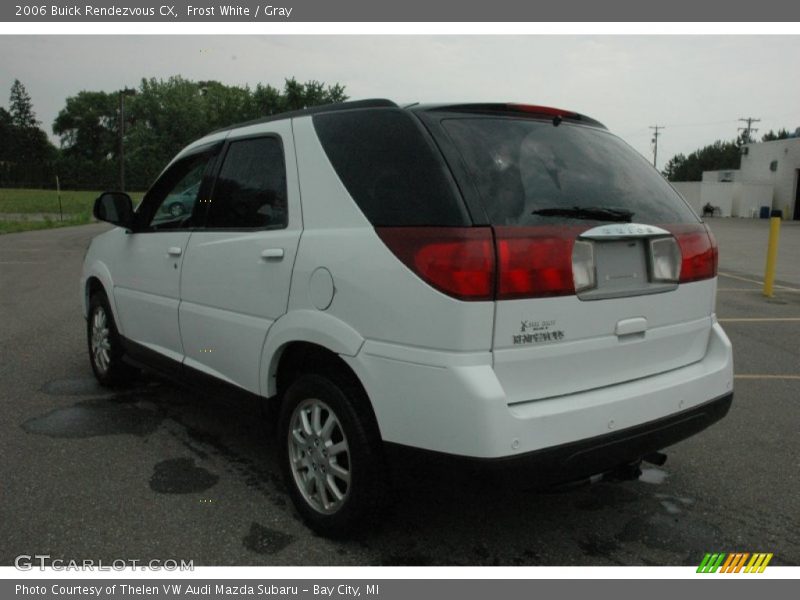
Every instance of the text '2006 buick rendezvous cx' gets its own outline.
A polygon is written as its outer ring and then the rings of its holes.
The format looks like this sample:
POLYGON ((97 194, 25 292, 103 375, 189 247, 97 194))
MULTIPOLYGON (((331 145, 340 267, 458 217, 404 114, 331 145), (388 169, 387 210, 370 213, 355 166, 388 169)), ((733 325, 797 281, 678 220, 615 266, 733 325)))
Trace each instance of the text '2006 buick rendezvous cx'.
POLYGON ((726 415, 733 397, 732 349, 715 316, 717 248, 710 231, 669 184, 637 153, 591 118, 565 110, 517 104, 414 105, 402 108, 386 100, 371 100, 307 109, 217 131, 185 148, 166 168, 134 211, 128 196, 111 192, 97 198, 95 216, 118 226, 94 239, 86 257, 81 286, 92 367, 101 384, 120 385, 141 365, 193 381, 213 380, 254 396, 277 409, 277 453, 294 506, 310 526, 327 535, 348 533, 383 500, 395 451, 411 449, 485 470, 522 472, 526 485, 542 486, 584 479, 662 457, 660 450, 698 432, 726 415), (182 210, 166 209, 179 198, 182 210))

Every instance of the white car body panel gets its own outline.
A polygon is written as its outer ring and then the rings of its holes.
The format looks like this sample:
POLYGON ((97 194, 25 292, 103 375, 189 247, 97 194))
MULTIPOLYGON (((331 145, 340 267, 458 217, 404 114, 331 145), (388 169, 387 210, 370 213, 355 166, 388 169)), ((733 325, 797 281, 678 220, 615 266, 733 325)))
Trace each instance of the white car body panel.
POLYGON ((734 384, 730 343, 719 325, 712 328, 708 351, 701 361, 657 375, 561 397, 509 406, 506 393, 492 366, 490 353, 470 355, 439 353, 434 357, 429 352, 408 348, 391 350, 385 345, 366 342, 358 356, 344 359, 361 378, 370 397, 385 441, 444 453, 477 458, 500 458, 514 456, 609 433, 665 417, 697 406, 730 393, 734 384))
POLYGON ((189 231, 157 231, 159 232, 122 234, 113 262, 113 290, 120 327, 128 339, 155 349, 172 358, 183 357, 183 347, 181 342, 178 321, 179 289, 181 268, 190 235, 189 231), (170 248, 179 248, 182 253, 178 256, 169 255, 170 248))
POLYGON ((313 308, 308 285, 312 273, 319 267, 325 267, 332 275, 336 292, 331 305, 326 311, 356 330, 365 338, 434 349, 469 352, 489 350, 491 346, 494 302, 461 302, 434 289, 422 281, 396 258, 382 241, 340 182, 317 138, 310 117, 294 121, 305 227, 295 266, 289 304, 290 310, 313 308))

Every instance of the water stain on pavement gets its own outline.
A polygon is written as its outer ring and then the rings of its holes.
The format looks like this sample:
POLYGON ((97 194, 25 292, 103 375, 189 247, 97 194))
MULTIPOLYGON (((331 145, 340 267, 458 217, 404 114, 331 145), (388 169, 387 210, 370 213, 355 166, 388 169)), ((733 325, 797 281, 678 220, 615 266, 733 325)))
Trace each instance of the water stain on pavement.
POLYGON ((159 387, 158 383, 141 380, 124 389, 111 389, 101 386, 94 377, 81 377, 77 378, 62 378, 49 381, 40 388, 43 393, 56 396, 111 396, 121 397, 134 393, 139 394, 152 392, 159 387))
POLYGON ((259 554, 270 555, 281 551, 294 541, 294 536, 265 527, 255 522, 252 522, 249 533, 242 540, 244 547, 259 554))
POLYGON ((169 459, 156 464, 154 468, 154 472, 150 480, 150 488, 157 492, 168 494, 179 494, 192 493, 204 491, 214 486, 219 481, 219 476, 212 473, 202 467, 196 466, 194 458, 178 458, 176 459, 169 459))
POLYGON ((74 378, 58 379, 47 382, 40 390, 46 394, 59 396, 66 395, 86 395, 93 396, 108 395, 112 393, 109 389, 100 386, 96 379, 87 377, 88 378, 74 378))
POLYGON ((629 521, 616 536, 618 542, 638 542, 650 548, 669 551, 678 548, 688 549, 701 556, 709 547, 717 547, 724 543, 722 533, 719 528, 712 524, 684 512, 678 515, 672 514, 655 514, 644 517, 637 517, 629 521))
POLYGON ((108 399, 98 399, 79 402, 71 406, 54 410, 39 417, 32 418, 21 424, 22 429, 29 433, 43 435, 55 438, 85 438, 111 435, 126 434, 145 436, 155 431, 164 418, 157 412, 129 402, 124 403, 108 399))

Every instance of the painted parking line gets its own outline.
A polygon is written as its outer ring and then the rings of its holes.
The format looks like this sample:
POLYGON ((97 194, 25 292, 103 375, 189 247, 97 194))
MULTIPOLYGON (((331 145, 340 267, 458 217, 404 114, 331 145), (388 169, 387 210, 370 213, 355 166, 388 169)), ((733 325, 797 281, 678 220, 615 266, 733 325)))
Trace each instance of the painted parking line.
POLYGON ((800 375, 781 375, 759 374, 736 374, 733 379, 754 380, 793 380, 800 381, 800 375))
MULTIPOLYGON (((732 274, 719 272, 718 275, 722 277, 728 278, 751 283, 756 284, 759 286, 763 286, 763 281, 761 281, 732 274)), ((787 286, 777 285, 777 284, 773 286, 777 289, 796 291, 800 291, 800 289, 787 286)))
MULTIPOLYGON (((751 287, 753 288, 718 288, 716 292, 756 292, 761 293, 761 288, 751 287)), ((800 293, 800 289, 787 288, 783 288, 775 291, 782 293, 784 292, 791 293, 800 293)))
POLYGON ((768 322, 800 322, 800 317, 788 317, 784 318, 780 317, 772 318, 753 317, 749 318, 720 318, 717 320, 721 323, 737 323, 741 322, 746 323, 751 322, 755 323, 768 322))

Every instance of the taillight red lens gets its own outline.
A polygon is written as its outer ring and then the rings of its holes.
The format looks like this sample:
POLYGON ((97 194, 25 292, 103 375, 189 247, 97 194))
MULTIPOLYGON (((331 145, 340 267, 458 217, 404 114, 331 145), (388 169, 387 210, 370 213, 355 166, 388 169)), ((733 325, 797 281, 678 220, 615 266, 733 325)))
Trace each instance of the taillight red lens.
POLYGON ((449 295, 462 300, 492 300, 494 296, 495 261, 491 228, 486 227, 466 228, 438 227, 379 227, 375 230, 388 248, 410 269, 433 287, 449 295))
POLYGON ((675 237, 680 247, 682 257, 680 277, 680 284, 712 278, 717 275, 718 252, 716 241, 710 231, 702 224, 692 224, 690 225, 676 225, 667 227, 675 237))
POLYGON ((498 261, 498 285, 497 300, 569 295, 575 294, 572 263, 572 254, 574 242, 581 228, 560 226, 556 227, 495 227, 498 261))

